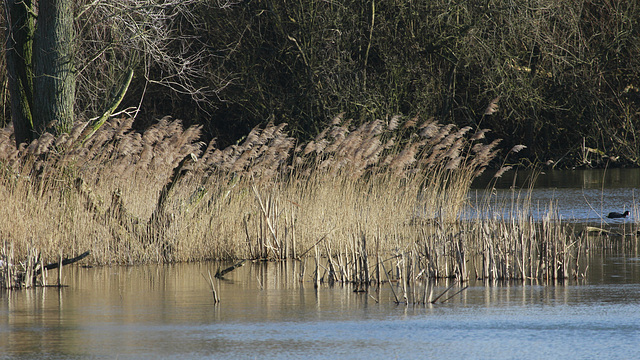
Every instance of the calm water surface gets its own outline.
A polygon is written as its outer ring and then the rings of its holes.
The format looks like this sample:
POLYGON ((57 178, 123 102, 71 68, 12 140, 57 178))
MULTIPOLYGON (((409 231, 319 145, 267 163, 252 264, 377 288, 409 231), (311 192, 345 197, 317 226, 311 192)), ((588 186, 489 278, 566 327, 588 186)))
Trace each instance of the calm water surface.
MULTIPOLYGON (((540 219, 547 214, 550 204, 563 220, 569 222, 588 223, 592 225, 603 224, 620 224, 622 220, 613 220, 605 218, 608 213, 614 211, 620 212, 631 211, 628 220, 640 221, 640 169, 609 169, 601 170, 545 171, 534 176, 534 187, 530 190, 531 202, 531 211, 535 218, 540 219)), ((496 188, 492 193, 491 204, 498 208, 505 204, 511 205, 512 199, 523 200, 529 193, 529 187, 533 173, 525 171, 507 173, 496 181, 496 188)), ((470 194, 471 201, 475 205, 477 201, 482 200, 487 193, 485 189, 492 177, 489 173, 476 181, 470 194)), ((469 216, 475 216, 473 210, 469 216)))
MULTIPOLYGON (((300 263, 249 264, 228 275, 227 280, 217 281, 222 303, 214 306, 207 282, 201 274, 216 270, 217 264, 207 263, 136 267, 74 268, 66 270, 67 288, 3 292, 0 299, 0 348, 3 358, 260 358, 360 358, 364 359, 413 358, 566 358, 570 359, 603 358, 636 359, 640 337, 640 257, 595 255, 589 276, 593 281, 551 285, 529 284, 492 284, 472 283, 469 288, 445 303, 428 306, 396 305, 388 285, 366 293, 354 293, 350 286, 322 287, 316 290, 309 281, 299 282, 300 263)), ((438 283, 436 294, 443 291, 448 283, 438 283)))
MULTIPOLYGON (((513 283, 471 283, 469 288, 445 303, 426 306, 396 305, 389 285, 371 289, 368 293, 355 293, 351 286, 313 287, 308 270, 302 279, 300 262, 248 264, 227 275, 225 280, 215 280, 222 303, 214 305, 209 285, 203 274, 214 273, 220 265, 215 263, 202 263, 156 266, 84 268, 72 267, 64 270, 66 289, 42 288, 23 291, 0 291, 0 359, 146 358, 287 359, 309 358, 400 359, 412 358, 527 359, 559 358, 568 359, 630 359, 639 357, 640 333, 640 256, 636 246, 627 246, 625 251, 591 251, 586 279, 559 284, 513 283)), ((603 211, 633 209, 633 196, 640 184, 627 182, 629 174, 618 177, 626 181, 617 185, 597 183, 596 173, 593 182, 576 175, 585 186, 562 187, 558 182, 539 185, 533 192, 544 202, 546 191, 553 192, 563 215, 578 214, 581 220, 601 221, 600 216, 592 215, 571 191, 606 190, 600 197, 603 211), (614 202, 609 196, 620 196, 614 202)), ((435 294, 444 291, 450 284, 443 282, 436 284, 435 294)), ((631 226, 635 219, 617 220, 631 226)), ((630 241, 627 237, 616 241, 630 241)))

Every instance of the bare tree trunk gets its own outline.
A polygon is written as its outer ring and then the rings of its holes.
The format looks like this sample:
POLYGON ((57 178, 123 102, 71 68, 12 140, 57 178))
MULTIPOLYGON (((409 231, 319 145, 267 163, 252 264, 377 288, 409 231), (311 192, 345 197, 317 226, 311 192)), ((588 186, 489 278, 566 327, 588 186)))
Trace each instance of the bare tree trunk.
POLYGON ((75 76, 73 62, 73 0, 39 0, 39 6, 37 28, 35 33, 34 48, 35 77, 34 84, 34 128, 37 134, 41 134, 46 131, 57 133, 67 132, 71 128, 73 121, 75 93, 75 76))
POLYGON ((32 50, 33 38, 35 30, 35 18, 33 2, 29 0, 5 0, 5 16, 7 20, 6 35, 6 56, 8 75, 8 82, 11 105, 11 114, 17 146, 22 143, 33 139, 33 121, 32 117, 33 99, 33 83, 32 50))

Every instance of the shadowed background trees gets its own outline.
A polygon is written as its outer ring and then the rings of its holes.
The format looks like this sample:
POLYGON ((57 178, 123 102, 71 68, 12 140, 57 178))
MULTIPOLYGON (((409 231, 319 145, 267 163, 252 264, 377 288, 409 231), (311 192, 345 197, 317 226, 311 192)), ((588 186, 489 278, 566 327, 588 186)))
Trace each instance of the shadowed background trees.
MULTIPOLYGON (((287 122, 296 138, 310 138, 339 112, 356 125, 376 118, 386 119, 395 114, 492 129, 491 136, 505 139, 503 146, 528 145, 521 155, 531 161, 554 160, 559 166, 631 165, 640 165, 639 110, 640 33, 636 25, 640 19, 640 6, 634 2, 603 0, 579 0, 559 2, 551 0, 437 1, 299 1, 252 0, 231 2, 129 0, 122 2, 104 0, 74 2, 74 69, 77 81, 74 112, 77 119, 90 119, 101 115, 110 104, 130 69, 135 75, 118 110, 136 118, 135 126, 141 130, 166 114, 182 119, 186 125, 202 124, 207 137, 216 137, 221 146, 235 142, 258 124, 287 122), (497 98, 498 112, 485 113, 488 103, 497 98)), ((5 124, 9 122, 8 100, 3 96, 5 124)), ((14 74, 9 62, 2 65, 14 74)))

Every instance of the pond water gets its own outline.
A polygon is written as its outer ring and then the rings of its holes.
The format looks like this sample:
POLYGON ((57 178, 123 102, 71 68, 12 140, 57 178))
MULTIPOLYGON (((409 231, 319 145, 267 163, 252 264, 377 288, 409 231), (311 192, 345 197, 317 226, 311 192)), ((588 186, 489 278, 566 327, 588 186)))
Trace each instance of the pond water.
MULTIPOLYGON (((635 358, 640 337, 640 257, 617 254, 593 255, 588 280, 561 284, 476 283, 444 303, 429 305, 396 305, 390 286, 372 287, 368 293, 354 292, 351 286, 320 286, 317 290, 309 279, 300 280, 300 262, 248 264, 227 275, 225 280, 215 280, 221 302, 215 306, 205 273, 217 271, 218 263, 201 263, 155 266, 84 268, 76 267, 64 270, 66 289, 45 288, 0 293, 0 358, 20 359, 37 358, 60 359, 87 358, 214 358, 218 359, 311 358, 360 358, 364 359, 415 358, 452 358, 523 359, 556 358, 575 359, 598 358, 635 358)), ((443 291, 450 285, 444 281, 435 285, 435 294, 443 291)))
MULTIPOLYGON (((513 203, 512 199, 524 200, 526 196, 531 196, 531 210, 534 218, 540 219, 547 214, 550 205, 565 222, 586 223, 592 225, 605 224, 622 224, 625 220, 607 218, 608 212, 619 212, 630 211, 627 221, 640 219, 640 169, 609 169, 602 170, 545 171, 540 173, 533 173, 529 171, 508 172, 496 181, 494 190, 490 191, 492 195, 490 204, 496 204, 498 209, 505 204, 513 203), (533 179, 533 187, 529 186, 533 179)), ((474 205, 483 200, 488 192, 486 188, 492 179, 490 174, 487 174, 476 180, 470 193, 470 199, 474 205)), ((476 216, 475 212, 471 211, 469 216, 476 216)))
MULTIPOLYGON (((261 359, 335 358, 368 359, 416 358, 531 359, 552 358, 575 359, 637 359, 640 340, 640 257, 637 244, 592 250, 588 255, 589 265, 584 279, 552 284, 529 282, 492 283, 470 282, 467 288, 443 303, 424 305, 397 305, 390 284, 370 288, 368 292, 355 292, 350 284, 314 287, 308 270, 301 276, 301 262, 249 263, 226 275, 224 280, 214 280, 221 302, 214 304, 207 274, 229 264, 197 263, 127 267, 65 268, 63 273, 65 288, 41 288, 19 291, 0 291, 0 359, 170 358, 261 359)), ((593 182, 577 175, 580 185, 562 187, 563 181, 572 178, 568 173, 537 177, 543 183, 534 188, 532 200, 546 201, 547 192, 552 192, 561 214, 576 221, 607 222, 600 216, 607 211, 635 209, 633 194, 640 188, 640 172, 620 173, 620 183, 599 180, 611 175, 611 171, 601 176, 593 174, 593 182), (582 193, 590 190, 598 192, 598 207, 585 205, 572 191, 582 193)), ((451 285, 447 280, 435 283, 434 294, 442 293, 451 285)), ((510 197, 509 185, 500 185, 495 195, 510 197)), ((625 226, 634 224, 635 216, 616 222, 625 226)), ((461 289, 456 283, 443 299, 461 289)), ((629 236, 611 240, 629 243, 629 236)), ((511 184, 515 182, 505 177, 499 181, 511 184)))

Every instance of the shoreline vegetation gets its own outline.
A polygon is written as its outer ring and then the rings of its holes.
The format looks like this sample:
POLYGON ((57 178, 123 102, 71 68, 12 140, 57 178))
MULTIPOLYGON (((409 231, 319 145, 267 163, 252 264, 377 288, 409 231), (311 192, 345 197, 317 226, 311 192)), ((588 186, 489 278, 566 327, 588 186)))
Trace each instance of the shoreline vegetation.
MULTIPOLYGON (((11 127, 0 130, 0 194, 4 203, 0 227, 3 287, 18 287, 38 283, 24 277, 24 273, 36 274, 48 263, 77 256, 90 250, 89 263, 99 265, 179 262, 209 260, 273 260, 296 259, 316 262, 315 281, 354 283, 360 285, 401 279, 438 278, 505 280, 538 279, 553 281, 582 276, 579 259, 589 239, 568 229, 550 207, 544 221, 534 221, 525 195, 511 201, 512 217, 462 220, 472 180, 484 171, 497 153, 499 140, 486 141, 486 130, 440 124, 434 121, 396 117, 368 122, 356 127, 339 115, 313 140, 301 144, 287 134, 285 124, 256 127, 237 144, 219 150, 214 141, 208 144, 200 142, 200 127, 183 128, 180 121, 165 118, 141 134, 132 129, 132 118, 112 119, 89 137, 82 136, 87 123, 77 122, 70 133, 56 137, 47 134, 15 150, 11 127)), ((505 163, 495 176, 511 168, 505 163)), ((511 150, 512 154, 523 149, 517 145, 511 150)))

